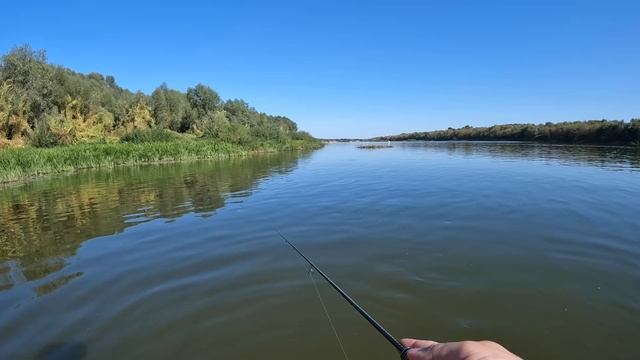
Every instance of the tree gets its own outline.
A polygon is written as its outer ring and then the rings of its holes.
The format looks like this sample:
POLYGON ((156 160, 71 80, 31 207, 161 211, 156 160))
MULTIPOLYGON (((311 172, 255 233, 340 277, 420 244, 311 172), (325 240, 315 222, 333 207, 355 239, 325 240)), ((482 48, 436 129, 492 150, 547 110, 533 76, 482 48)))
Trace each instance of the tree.
POLYGON ((256 139, 281 141, 296 137, 297 125, 289 118, 261 113, 242 100, 236 99, 223 102, 218 94, 208 86, 200 84, 188 89, 186 93, 171 89, 165 84, 160 85, 152 94, 134 93, 117 85, 114 77, 95 72, 84 74, 47 63, 45 51, 36 51, 26 45, 13 49, 0 59, 0 146, 19 146, 25 142, 21 139, 29 139, 34 146, 49 146, 99 140, 116 136, 130 136, 135 129, 137 141, 154 141, 159 138, 176 139, 175 135, 165 129, 180 132, 186 132, 235 143, 246 143, 256 139))
POLYGON ((258 125, 251 128, 251 137, 261 140, 265 140, 282 141, 286 138, 286 135, 282 128, 275 123, 267 120, 262 120, 258 125))
POLYGON ((243 125, 248 125, 255 124, 258 117, 258 114, 255 109, 251 108, 248 103, 242 100, 238 99, 234 99, 232 100, 228 100, 224 103, 223 108, 227 113, 230 121, 232 122, 236 122, 243 125))
POLYGON ((130 108, 127 116, 128 120, 126 127, 130 131, 134 129, 146 129, 152 127, 154 123, 153 118, 151 114, 151 108, 147 105, 141 96, 138 101, 130 108))
POLYGON ((230 125, 228 120, 224 111, 217 111, 206 114, 201 120, 199 128, 202 132, 202 136, 209 138, 223 138, 226 132, 230 125))
POLYGON ((54 85, 52 78, 53 70, 46 62, 46 53, 43 51, 34 51, 27 45, 12 49, 8 54, 3 56, 0 62, 0 81, 4 82, 10 80, 12 85, 12 90, 20 96, 24 98, 29 107, 28 124, 33 127, 38 119, 41 119, 44 114, 52 110, 52 97, 54 85))
POLYGON ((208 86, 202 84, 198 84, 193 88, 189 88, 186 95, 191 107, 196 113, 199 119, 209 113, 212 113, 219 109, 221 105, 221 100, 218 94, 208 86))
POLYGON ((632 119, 629 123, 613 120, 598 120, 552 123, 548 122, 540 125, 530 124, 516 124, 496 125, 489 127, 476 127, 467 126, 457 129, 450 128, 447 130, 404 134, 375 138, 381 140, 445 140, 517 140, 568 143, 613 144, 631 144, 640 142, 640 121, 632 119))
POLYGON ((152 93, 150 101, 152 110, 153 117, 155 120, 157 125, 163 128, 166 128, 168 123, 171 121, 171 112, 168 104, 166 96, 169 90, 167 86, 164 82, 156 89, 152 93))
POLYGON ((634 143, 638 145, 640 145, 640 119, 631 119, 629 128, 630 136, 630 140, 634 143))
POLYGON ((175 131, 180 131, 181 125, 190 110, 190 106, 185 95, 176 90, 169 89, 165 83, 163 83, 152 93, 150 101, 154 120, 156 124, 162 128, 169 129, 175 131))
POLYGON ((116 82, 114 76, 108 75, 105 77, 105 81, 109 87, 114 88, 114 89, 117 88, 116 82))
POLYGON ((103 75, 99 73, 95 72, 94 72, 87 74, 87 78, 100 82, 106 81, 103 75))

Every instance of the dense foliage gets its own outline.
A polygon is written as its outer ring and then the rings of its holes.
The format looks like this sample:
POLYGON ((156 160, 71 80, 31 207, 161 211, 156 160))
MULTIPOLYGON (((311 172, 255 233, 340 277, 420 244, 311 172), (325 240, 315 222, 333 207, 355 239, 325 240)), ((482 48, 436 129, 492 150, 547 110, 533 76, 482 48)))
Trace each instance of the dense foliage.
POLYGON ((389 140, 393 141, 410 140, 477 140, 500 141, 533 141, 555 143, 596 144, 640 145, 640 119, 633 119, 629 122, 622 121, 600 120, 569 122, 538 124, 517 124, 497 125, 489 127, 476 127, 466 126, 462 128, 425 132, 404 133, 397 135, 380 137, 375 140, 389 140))
POLYGON ((230 143, 247 145, 266 141, 283 143, 293 139, 314 140, 306 133, 298 132, 296 123, 286 117, 269 115, 255 110, 242 100, 231 100, 223 101, 215 91, 206 85, 200 84, 188 89, 186 93, 171 89, 164 83, 150 94, 134 93, 118 86, 113 76, 107 76, 97 73, 81 74, 60 66, 49 64, 44 51, 34 51, 28 45, 13 49, 1 58, 0 65, 0 147, 18 147, 28 143, 38 148, 79 143, 129 141, 135 142, 154 141, 167 141, 183 137, 213 139, 230 143))

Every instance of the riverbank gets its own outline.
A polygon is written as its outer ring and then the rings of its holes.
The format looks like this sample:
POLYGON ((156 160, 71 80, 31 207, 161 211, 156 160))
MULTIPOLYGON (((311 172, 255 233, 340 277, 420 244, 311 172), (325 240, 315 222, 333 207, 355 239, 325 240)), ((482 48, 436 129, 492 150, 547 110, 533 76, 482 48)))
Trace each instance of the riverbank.
POLYGON ((247 156, 256 153, 313 149, 323 147, 322 143, 308 140, 289 140, 285 142, 261 142, 248 145, 242 145, 210 140, 199 140, 194 139, 166 142, 91 144, 82 144, 49 148, 36 148, 30 147, 0 150, 0 183, 12 182, 38 176, 71 172, 83 169, 100 168, 108 168, 117 166, 161 162, 168 162, 207 159, 219 159, 240 156, 247 156))
POLYGON ((635 146, 640 145, 640 119, 632 119, 628 122, 615 120, 596 120, 537 124, 514 124, 496 125, 488 127, 478 127, 466 126, 462 128, 432 131, 407 133, 373 138, 372 141, 399 141, 416 140, 439 141, 461 140, 474 141, 529 141, 543 143, 561 144, 614 145, 635 146))

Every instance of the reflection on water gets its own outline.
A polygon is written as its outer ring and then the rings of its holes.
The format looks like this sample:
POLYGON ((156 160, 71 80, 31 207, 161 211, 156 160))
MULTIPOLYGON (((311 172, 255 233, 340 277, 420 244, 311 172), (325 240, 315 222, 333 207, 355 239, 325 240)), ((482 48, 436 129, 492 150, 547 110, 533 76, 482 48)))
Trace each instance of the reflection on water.
POLYGON ((60 343, 49 344, 39 351, 35 359, 38 360, 80 360, 85 358, 87 354, 87 350, 86 345, 78 342, 66 342, 60 343))
MULTIPOLYGON (((445 142, 441 143, 395 143, 393 148, 363 151, 350 144, 331 145, 310 154, 283 153, 236 160, 127 167, 51 178, 0 188, 0 359, 38 358, 96 359, 251 358, 287 360, 341 358, 340 353, 301 260, 275 234, 280 229, 397 337, 424 337, 442 341, 487 338, 500 341, 525 358, 635 358, 637 340, 640 336, 640 154, 638 148, 565 146, 512 143, 445 142)), ((351 359, 379 360, 396 358, 396 352, 324 283, 318 284, 351 359)))
MULTIPOLYGON (((0 229, 0 291, 12 288, 15 282, 36 280, 63 269, 67 258, 74 255, 79 246, 86 240, 123 231, 127 227, 158 218, 168 221, 191 212, 204 216, 212 215, 227 202, 236 202, 249 195, 259 180, 275 173, 286 173, 294 169, 301 155, 294 153, 267 154, 251 158, 240 158, 223 161, 206 161, 117 168, 113 170, 95 171, 37 181, 19 186, 9 186, 0 190, 0 217, 3 223, 0 229)), ((45 294, 81 275, 76 273, 58 278, 35 289, 38 295, 45 294)))
POLYGON ((82 272, 76 272, 74 273, 60 277, 52 281, 39 286, 35 288, 35 292, 40 296, 45 295, 74 279, 82 275, 82 272))
POLYGON ((444 152, 451 156, 458 155, 469 157, 488 157, 510 159, 516 161, 528 160, 533 161, 549 162, 572 166, 580 165, 597 167, 616 170, 627 170, 636 171, 640 169, 640 147, 585 146, 567 145, 547 145, 534 143, 512 142, 490 142, 456 141, 434 142, 415 141, 394 143, 394 145, 406 150, 421 151, 427 150, 431 152, 444 152))

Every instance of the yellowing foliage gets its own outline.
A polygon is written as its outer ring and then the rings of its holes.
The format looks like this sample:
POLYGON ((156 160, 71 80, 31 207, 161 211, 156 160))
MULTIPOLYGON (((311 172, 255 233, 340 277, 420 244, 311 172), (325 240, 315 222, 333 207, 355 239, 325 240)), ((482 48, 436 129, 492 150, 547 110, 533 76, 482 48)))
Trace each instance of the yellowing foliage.
POLYGON ((29 126, 27 120, 28 109, 26 101, 16 98, 11 92, 11 83, 5 82, 0 85, 0 147, 20 145, 24 143, 23 138, 29 133, 29 126))
POLYGON ((72 120, 69 119, 62 115, 48 115, 47 118, 47 122, 50 130, 53 134, 56 140, 56 143, 62 145, 67 145, 71 144, 75 141, 76 135, 75 127, 72 120))
POLYGON ((147 105, 140 101, 134 106, 129 110, 128 117, 127 130, 140 129, 145 129, 150 128, 153 124, 153 119, 151 113, 151 108, 147 105))
POLYGON ((108 137, 113 127, 114 119, 112 114, 100 108, 96 113, 91 113, 87 115, 82 113, 82 102, 78 99, 73 99, 68 96, 66 105, 64 111, 64 117, 66 121, 73 129, 73 141, 87 142, 108 137))

